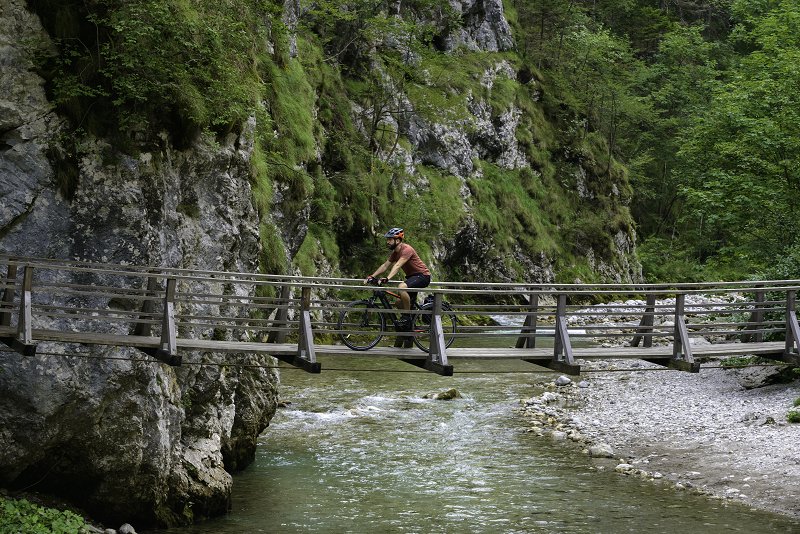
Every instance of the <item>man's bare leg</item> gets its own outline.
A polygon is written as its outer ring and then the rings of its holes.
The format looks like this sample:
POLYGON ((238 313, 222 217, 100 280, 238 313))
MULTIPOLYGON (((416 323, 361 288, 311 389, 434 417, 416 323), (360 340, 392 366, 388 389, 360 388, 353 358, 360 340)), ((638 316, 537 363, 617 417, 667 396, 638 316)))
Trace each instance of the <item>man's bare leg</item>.
MULTIPOLYGON (((399 290, 400 300, 398 303, 398 307, 401 311, 401 320, 404 322, 410 320, 410 315, 407 313, 411 307, 410 296, 407 291, 402 290, 408 287, 405 282, 401 282, 398 286, 399 290)), ((413 343, 413 337, 407 336, 398 336, 395 345, 397 347, 403 346, 406 348, 410 348, 413 343)))

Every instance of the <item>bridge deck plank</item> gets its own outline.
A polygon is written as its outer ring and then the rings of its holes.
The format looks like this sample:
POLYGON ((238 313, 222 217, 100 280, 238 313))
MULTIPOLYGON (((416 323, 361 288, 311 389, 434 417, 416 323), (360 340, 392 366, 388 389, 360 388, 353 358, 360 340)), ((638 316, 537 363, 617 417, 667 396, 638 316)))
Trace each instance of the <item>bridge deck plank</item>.
MULTIPOLYGON (((155 337, 97 333, 73 332, 39 329, 34 329, 32 333, 34 341, 47 341, 152 348, 159 348, 160 339, 155 337)), ((267 343, 198 339, 177 339, 178 349, 185 350, 286 355, 297 354, 297 343, 267 343)), ((486 348, 452 347, 447 350, 448 359, 522 359, 547 361, 553 358, 553 348, 486 348)), ((584 359, 640 359, 669 358, 673 355, 671 345, 648 347, 581 347, 573 349, 575 358, 584 359)), ((694 357, 713 356, 762 355, 784 354, 784 342, 763 342, 759 343, 736 343, 714 344, 691 346, 694 357)), ((425 359, 428 355, 415 348, 376 347, 368 351, 354 351, 343 345, 315 345, 315 354, 328 356, 375 357, 413 359, 425 359)), ((16 335, 16 330, 10 327, 0 327, 0 337, 16 335)))

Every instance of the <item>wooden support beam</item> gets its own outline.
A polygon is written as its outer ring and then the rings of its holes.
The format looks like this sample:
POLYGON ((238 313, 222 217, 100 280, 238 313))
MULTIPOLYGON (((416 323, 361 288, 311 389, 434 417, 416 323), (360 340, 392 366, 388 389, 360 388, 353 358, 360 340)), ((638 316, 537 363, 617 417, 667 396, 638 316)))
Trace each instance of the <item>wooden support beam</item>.
MULTIPOLYGON (((756 323, 747 326, 747 328, 752 328, 756 330, 760 330, 763 328, 764 314, 764 305, 766 294, 765 290, 757 290, 755 293, 755 306, 748 321, 750 323, 756 323)), ((746 333, 741 336, 743 342, 757 342, 759 343, 764 341, 764 333, 760 331, 753 333, 746 333)))
POLYGON ((10 262, 7 267, 6 286, 3 291, 2 302, 3 307, 0 310, 0 326, 4 326, 7 327, 11 325, 12 311, 16 287, 17 265, 10 262))
POLYGON ((453 367, 448 362, 441 318, 442 310, 442 295, 436 292, 433 296, 433 305, 431 309, 429 337, 429 352, 426 359, 412 358, 399 358, 400 360, 443 376, 453 376, 453 367))
POLYGON ((281 286, 280 297, 280 304, 276 311, 273 326, 276 330, 270 331, 267 338, 267 343, 284 343, 286 339, 287 333, 284 329, 286 328, 288 321, 288 315, 290 303, 292 286, 288 283, 281 286))
POLYGON ((17 339, 25 345, 32 344, 32 335, 31 331, 32 325, 32 289, 33 267, 25 265, 23 272, 23 278, 19 312, 18 318, 17 339))
POLYGON ((453 365, 443 365, 428 359, 399 358, 402 361, 435 373, 444 376, 453 376, 453 365))
POLYGON ((449 366, 446 353, 446 345, 444 338, 441 316, 442 314, 442 297, 441 293, 434 293, 432 312, 430 323, 429 355, 428 358, 432 364, 436 364, 444 368, 449 366))
POLYGON ((564 293, 557 296, 556 323, 556 329, 554 343, 553 360, 543 364, 549 368, 573 375, 580 375, 580 366, 575 363, 572 347, 568 332, 566 316, 566 301, 567 297, 564 293))
POLYGON ((696 373, 700 371, 700 364, 695 362, 693 356, 689 339, 685 316, 685 294, 678 293, 676 296, 674 320, 673 343, 672 358, 668 359, 656 358, 649 358, 644 360, 657 364, 666 366, 670 368, 696 373))
POLYGON ((787 291, 786 318, 786 327, 784 361, 791 363, 800 364, 800 326, 798 322, 796 306, 796 291, 792 290, 787 291))
POLYGON ((535 336, 537 327, 538 309, 538 303, 539 297, 538 293, 531 293, 529 296, 528 305, 528 309, 522 329, 521 333, 516 342, 516 348, 535 348, 536 340, 535 336))
MULTIPOLYGON (((181 366, 183 357, 177 354, 177 332, 175 322, 175 302, 176 282, 176 278, 168 278, 163 303, 163 308, 161 334, 160 340, 158 348, 148 347, 136 347, 141 351, 149 355, 162 362, 172 366, 181 366)), ((149 325, 143 325, 142 331, 150 333, 149 325)), ((148 289, 151 285, 148 281, 148 289)), ((147 300, 143 307, 147 306, 147 300)), ((142 325, 138 323, 137 328, 142 325)), ((153 287, 157 287, 156 283, 153 287)))
POLYGON ((321 370, 321 365, 317 362, 314 347, 314 341, 310 313, 311 291, 311 287, 303 287, 301 295, 301 306, 299 314, 299 335, 297 356, 290 361, 286 361, 311 373, 319 373, 321 370))
POLYGON ((311 362, 296 355, 290 355, 279 353, 271 353, 270 351, 269 355, 279 360, 313 374, 317 374, 321 372, 321 364, 317 362, 311 362))
POLYGON ((656 299, 656 294, 648 294, 646 297, 646 308, 639 325, 639 329, 637 333, 633 338, 630 345, 636 348, 643 339, 643 347, 652 347, 654 319, 656 299))
POLYGON ((35 355, 37 346, 33 343, 32 328, 32 292, 33 270, 32 266, 26 265, 23 269, 23 276, 17 322, 17 329, 15 337, 5 337, 0 340, 15 351, 26 356, 31 356, 35 355))
MULTIPOLYGON (((160 288, 157 277, 151 275, 147 277, 147 299, 142 303, 140 320, 146 320, 151 319, 155 309, 155 296, 160 288)), ((137 322, 132 335, 150 337, 152 328, 150 322, 137 322)))
MULTIPOLYGON (((16 289, 17 265, 9 262, 7 269, 7 285, 4 289, 2 299, 3 307, 0 313, 0 327, 10 327, 13 314, 12 310, 16 289)), ((19 339, 19 336, 8 335, 0 337, 0 341, 15 351, 26 356, 31 356, 35 355, 37 346, 31 342, 27 343, 19 339)), ((30 287, 31 281, 29 278, 28 283, 28 301, 30 301, 30 287)), ((30 327, 30 315, 28 315, 28 326, 30 327)), ((22 306, 20 306, 20 316, 22 316, 22 306)), ((28 314, 30 314, 30 306, 28 306, 28 314)), ((30 328, 26 328, 29 334, 30 334, 30 328)))

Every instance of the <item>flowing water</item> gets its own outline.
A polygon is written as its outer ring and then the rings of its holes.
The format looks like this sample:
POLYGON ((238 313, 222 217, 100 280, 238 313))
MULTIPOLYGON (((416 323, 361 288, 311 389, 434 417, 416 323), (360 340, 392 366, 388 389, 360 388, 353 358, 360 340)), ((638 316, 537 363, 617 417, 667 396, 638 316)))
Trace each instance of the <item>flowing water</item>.
POLYGON ((455 362, 455 377, 440 377, 393 359, 321 358, 323 373, 315 376, 293 369, 282 370, 281 398, 289 405, 280 409, 260 440, 255 464, 234 478, 233 507, 229 515, 171 533, 293 532, 501 533, 659 533, 800 532, 800 524, 789 519, 677 491, 664 485, 624 477, 609 470, 598 470, 593 461, 571 446, 525 432, 525 421, 514 411, 520 399, 539 394, 541 384, 556 374, 484 373, 480 371, 529 371, 542 369, 523 362, 455 362), (423 399, 423 395, 456 388, 463 397, 448 401, 423 399))

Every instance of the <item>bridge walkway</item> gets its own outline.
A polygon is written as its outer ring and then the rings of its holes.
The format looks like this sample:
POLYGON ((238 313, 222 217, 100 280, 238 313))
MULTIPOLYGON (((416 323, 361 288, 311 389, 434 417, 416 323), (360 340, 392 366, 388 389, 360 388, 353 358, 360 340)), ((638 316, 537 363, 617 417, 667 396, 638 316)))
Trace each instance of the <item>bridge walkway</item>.
MULTIPOLYGON (((437 283, 426 289, 431 302, 416 314, 428 328, 410 333, 387 328, 379 333, 389 340, 412 336, 426 349, 380 346, 357 352, 342 344, 343 337, 371 334, 344 319, 356 300, 373 295, 375 288, 361 286, 361 280, 268 275, 132 266, 1 256, 0 341, 24 355, 35 356, 37 343, 76 344, 138 350, 167 365, 180 365, 184 353, 230 353, 270 355, 314 373, 322 370, 316 355, 396 358, 446 376, 454 372, 450 361, 516 359, 572 374, 580 374, 580 360, 640 359, 691 372, 699 371, 698 358, 754 355, 799 364, 796 295, 800 282, 793 280, 696 284, 548 284, 489 284, 437 283), (475 346, 473 339, 500 338, 491 348, 475 346), (535 346, 543 337, 552 339, 552 348, 535 346), (513 325, 500 325, 495 319, 514 321, 513 325), (573 339, 583 343, 573 348, 573 339)), ((361 310, 391 324, 398 314, 373 302, 361 310)))

